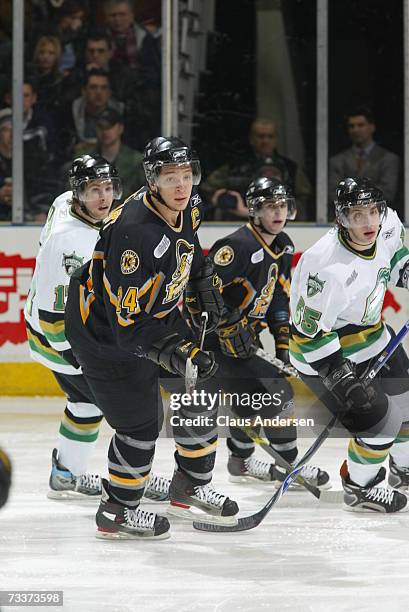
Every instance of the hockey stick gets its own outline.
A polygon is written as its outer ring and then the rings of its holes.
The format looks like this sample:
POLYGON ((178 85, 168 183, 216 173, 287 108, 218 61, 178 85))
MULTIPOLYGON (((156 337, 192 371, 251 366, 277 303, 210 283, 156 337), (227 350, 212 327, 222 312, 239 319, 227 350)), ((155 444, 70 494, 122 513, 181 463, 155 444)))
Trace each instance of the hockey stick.
MULTIPOLYGON (((191 395, 196 386, 198 375, 198 367, 193 365, 192 359, 189 357, 186 362, 185 379, 186 392, 191 395)), ((199 337, 199 349, 202 350, 204 342, 208 320, 208 313, 204 311, 200 314, 202 319, 199 337)))
MULTIPOLYGON (((280 466, 286 470, 287 474, 294 470, 293 466, 289 463, 272 447, 271 443, 262 437, 251 427, 245 426, 241 428, 246 435, 257 444, 262 447, 264 451, 274 459, 276 464, 280 466)), ((343 498, 344 490, 332 491, 321 490, 317 487, 309 483, 304 477, 299 474, 296 478, 295 481, 302 485, 307 490, 313 494, 321 503, 340 503, 343 498)))
MULTIPOLYGON (((301 470, 303 465, 320 447, 329 435, 337 420, 337 416, 334 416, 318 437, 313 444, 305 453, 285 479, 280 487, 276 492, 259 511, 252 515, 238 519, 237 525, 220 525, 196 521, 193 524, 194 528, 198 530, 210 532, 235 532, 251 530, 256 527, 262 522, 273 506, 277 503, 301 470)), ((409 320, 401 329, 396 336, 391 339, 371 370, 363 379, 363 383, 366 387, 374 377, 386 363, 401 343, 406 335, 409 331, 409 320)))
POLYGON ((299 374, 295 367, 292 366, 285 363, 276 357, 274 357, 264 350, 265 349, 260 348, 256 352, 257 356, 263 359, 275 367, 280 372, 287 375, 299 378, 299 374))

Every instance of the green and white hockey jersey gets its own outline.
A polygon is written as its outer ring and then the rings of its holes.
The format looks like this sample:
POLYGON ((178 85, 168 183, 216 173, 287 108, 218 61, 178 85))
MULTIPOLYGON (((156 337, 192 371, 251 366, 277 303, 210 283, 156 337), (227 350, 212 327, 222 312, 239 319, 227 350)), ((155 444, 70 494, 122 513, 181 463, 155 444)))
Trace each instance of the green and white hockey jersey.
POLYGON ((290 346, 290 361, 299 371, 307 375, 317 375, 316 368, 339 357, 347 358, 356 363, 360 363, 373 357, 382 351, 390 339, 389 330, 380 318, 387 285, 402 286, 405 266, 409 265, 409 250, 404 244, 405 230, 395 211, 389 209, 371 254, 364 253, 360 254, 349 247, 336 228, 332 229, 302 255, 294 272, 291 285, 290 304, 292 322, 290 346))
POLYGON ((32 359, 59 373, 72 375, 81 374, 81 369, 70 364, 75 363, 70 346, 65 336, 64 313, 70 277, 75 270, 91 258, 99 233, 99 228, 91 224, 73 212, 70 205, 73 192, 67 191, 56 198, 49 211, 47 220, 40 237, 40 247, 36 260, 36 265, 24 311, 30 352, 32 359))

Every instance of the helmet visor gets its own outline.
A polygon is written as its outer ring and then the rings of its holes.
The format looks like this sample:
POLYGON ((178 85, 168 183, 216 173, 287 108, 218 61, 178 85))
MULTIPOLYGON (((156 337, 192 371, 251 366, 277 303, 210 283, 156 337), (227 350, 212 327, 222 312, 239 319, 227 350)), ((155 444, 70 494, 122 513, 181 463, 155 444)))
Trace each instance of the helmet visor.
POLYGON ((376 201, 369 201, 364 204, 354 205, 348 204, 336 206, 337 218, 338 222, 344 227, 348 229, 357 229, 371 226, 376 224, 381 225, 386 217, 387 209, 387 205, 385 200, 380 200, 376 201))
POLYGON ((188 162, 176 163, 156 162, 152 169, 152 181, 160 190, 167 187, 172 188, 182 186, 190 187, 199 184, 201 179, 201 169, 199 160, 193 160, 188 162))
POLYGON ((277 214, 277 216, 285 215, 285 220, 294 220, 297 212, 295 198, 289 197, 284 197, 268 198, 261 196, 252 200, 252 205, 249 209, 254 211, 254 216, 261 218, 268 212, 277 214))
POLYGON ((109 201, 111 204, 113 200, 119 200, 122 195, 122 186, 120 178, 92 179, 85 178, 77 182, 77 195, 79 200, 84 203, 95 202, 99 200, 102 201, 109 201))

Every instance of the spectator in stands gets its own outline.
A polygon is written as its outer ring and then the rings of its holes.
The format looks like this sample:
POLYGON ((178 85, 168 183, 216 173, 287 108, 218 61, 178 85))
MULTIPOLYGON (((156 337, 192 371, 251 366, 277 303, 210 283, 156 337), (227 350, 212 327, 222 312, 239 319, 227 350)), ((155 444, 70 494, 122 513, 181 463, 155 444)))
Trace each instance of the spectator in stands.
POLYGON ((0 110, 0 221, 11 221, 12 190, 12 115, 10 107, 0 110))
MULTIPOLYGON (((58 188, 58 184, 55 178, 55 170, 51 165, 44 141, 36 131, 28 131, 24 130, 24 220, 32 221, 45 222, 50 203, 55 197, 58 188)), ((12 189, 12 111, 10 107, 0 110, 0 220, 11 220, 12 189)))
POLYGON ((108 74, 111 85, 112 93, 115 98, 124 102, 129 98, 133 96, 137 80, 135 72, 128 67, 114 62, 112 59, 112 40, 104 30, 93 30, 87 37, 85 43, 85 65, 75 70, 72 76, 72 81, 78 96, 80 92, 85 73, 90 70, 102 70, 108 74))
MULTIPOLYGON (((54 156, 56 141, 56 120, 55 115, 49 112, 45 112, 37 105, 37 87, 35 79, 29 77, 25 77, 23 88, 23 119, 24 141, 30 140, 34 137, 39 138, 39 144, 41 149, 47 151, 52 158, 54 156)), ((12 104, 11 82, 9 82, 8 90, 4 97, 7 106, 11 108, 12 104)))
POLYGON ((377 144, 373 139, 376 127, 372 111, 367 107, 357 107, 346 115, 346 122, 348 134, 352 146, 329 159, 329 199, 332 203, 335 193, 336 186, 345 176, 365 176, 372 180, 383 192, 389 204, 393 206, 396 204, 400 169, 400 160, 398 156, 377 144))
POLYGON ((280 154, 277 150, 277 129, 275 123, 270 119, 257 118, 251 124, 249 134, 250 150, 240 163, 234 164, 226 164, 212 172, 201 187, 204 195, 213 208, 215 219, 230 220, 247 217, 248 213, 244 201, 245 192, 249 183, 258 176, 270 175, 278 177, 289 185, 295 194, 297 205, 297 220, 308 220, 308 205, 312 190, 308 179, 296 162, 280 154))
POLYGON ((93 69, 86 73, 81 97, 77 98, 72 104, 72 117, 74 125, 76 138, 75 153, 79 154, 88 150, 91 146, 95 146, 97 142, 96 124, 98 119, 106 109, 112 108, 123 114, 124 107, 123 103, 113 98, 111 94, 111 89, 109 77, 103 70, 93 69))
POLYGON ((57 29, 58 35, 62 48, 62 52, 59 69, 64 75, 68 75, 70 71, 74 69, 82 55, 85 37, 85 30, 84 23, 86 20, 86 12, 82 3, 77 0, 65 0, 58 14, 57 29))
POLYGON ((104 0, 104 13, 106 26, 113 43, 113 63, 120 65, 125 65, 138 72, 141 79, 145 85, 160 87, 161 71, 160 67, 161 63, 160 44, 159 40, 160 36, 159 30, 153 32, 142 25, 135 22, 132 1, 128 0, 104 0))
POLYGON ((122 142, 122 137, 124 129, 124 122, 121 114, 114 109, 107 109, 101 115, 97 121, 96 126, 98 145, 95 150, 90 152, 92 154, 98 153, 116 167, 121 177, 124 198, 130 195, 145 184, 145 177, 142 165, 143 155, 142 153, 132 149, 122 142))
POLYGON ((41 36, 35 47, 33 58, 33 65, 29 72, 35 76, 37 81, 38 104, 46 110, 54 109, 59 101, 62 79, 62 75, 59 69, 62 51, 60 41, 56 36, 41 36))

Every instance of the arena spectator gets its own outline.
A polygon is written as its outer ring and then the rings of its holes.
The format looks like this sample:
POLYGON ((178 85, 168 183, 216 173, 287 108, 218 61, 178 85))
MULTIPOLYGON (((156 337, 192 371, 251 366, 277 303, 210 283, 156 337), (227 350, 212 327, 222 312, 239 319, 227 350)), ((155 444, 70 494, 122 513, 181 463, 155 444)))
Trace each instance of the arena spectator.
POLYGON ((384 193, 389 205, 396 206, 400 168, 400 159, 396 154, 384 148, 376 143, 373 138, 376 128, 375 121, 371 109, 362 106, 354 109, 346 115, 346 125, 351 146, 330 158, 329 163, 329 201, 333 201, 337 184, 346 176, 364 176, 372 180, 384 193))
POLYGON ((98 143, 96 148, 89 153, 93 155, 97 153, 107 160, 117 168, 120 176, 123 188, 123 197, 126 198, 138 189, 145 184, 145 177, 142 165, 143 155, 141 152, 132 149, 122 142, 122 137, 124 129, 124 122, 121 114, 114 109, 106 109, 97 120, 96 129, 98 143))
POLYGON ((246 217, 248 213, 244 201, 245 192, 249 183, 258 176, 275 176, 288 184, 295 194, 297 205, 297 220, 308 220, 309 216, 308 206, 312 191, 311 186, 306 176, 296 162, 280 154, 277 149, 277 129, 275 123, 270 119, 257 118, 251 124, 249 134, 249 152, 237 163, 227 163, 211 173, 201 187, 204 195, 213 208, 213 219, 232 220, 246 217))
POLYGON ((11 221, 12 190, 12 116, 10 107, 0 110, 0 221, 11 221))
POLYGON ((35 47, 33 58, 33 64, 28 70, 29 73, 34 75, 37 81, 38 104, 46 110, 54 109, 58 104, 60 96, 62 80, 62 75, 59 69, 62 54, 61 43, 57 37, 49 35, 45 35, 40 37, 35 47))
POLYGON ((86 73, 81 96, 72 102, 72 117, 75 130, 75 153, 78 154, 88 150, 90 146, 95 146, 97 142, 96 125, 98 119, 106 109, 112 108, 123 114, 124 107, 123 103, 112 97, 109 76, 104 71, 93 69, 86 73))

